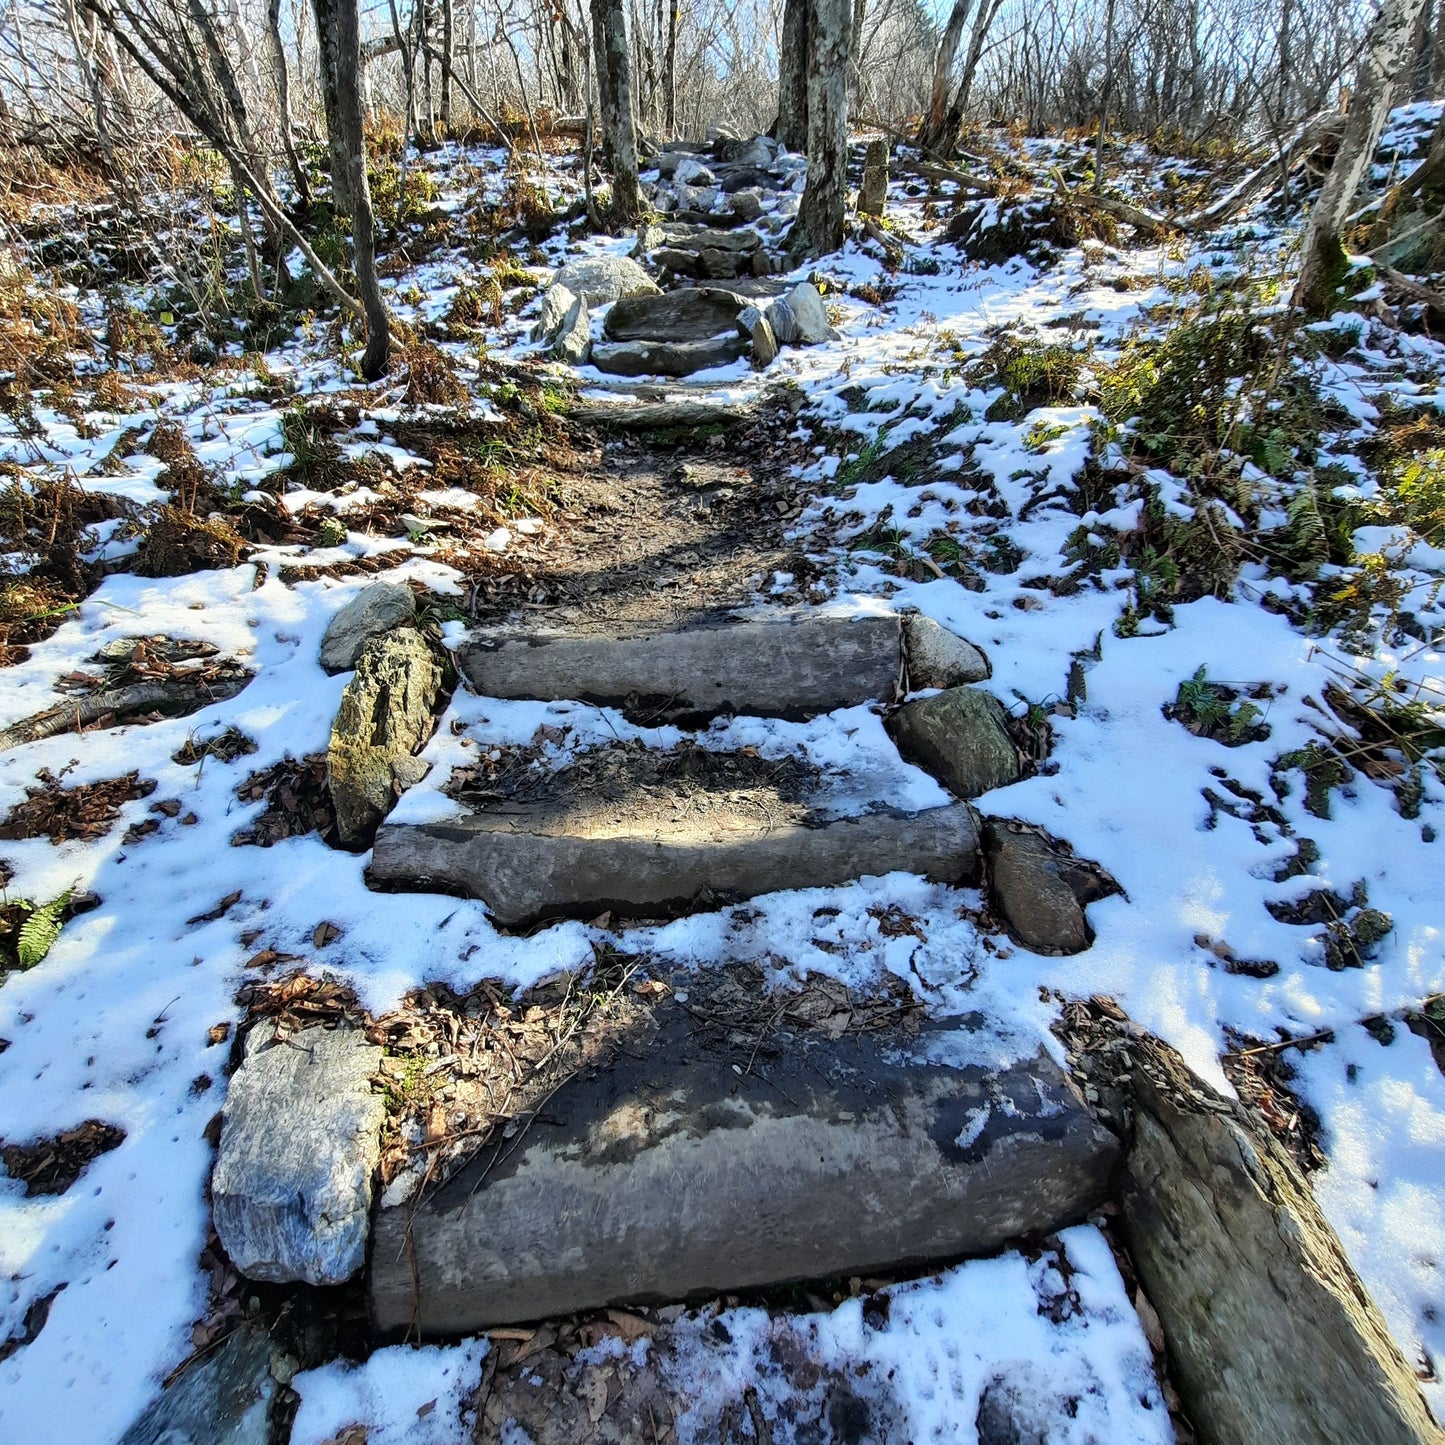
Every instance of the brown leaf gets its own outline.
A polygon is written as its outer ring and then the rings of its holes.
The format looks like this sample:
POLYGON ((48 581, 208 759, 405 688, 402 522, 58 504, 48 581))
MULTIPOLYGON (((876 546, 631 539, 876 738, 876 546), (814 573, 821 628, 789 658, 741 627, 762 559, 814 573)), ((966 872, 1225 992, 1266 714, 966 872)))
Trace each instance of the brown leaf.
POLYGON ((214 908, 188 919, 187 925, 192 926, 205 922, 217 921, 242 898, 242 890, 237 890, 223 897, 214 908))
POLYGON ((318 924, 312 935, 313 946, 319 949, 325 947, 341 935, 341 929, 330 922, 323 922, 318 924))
POLYGON ((630 1344, 643 1337, 650 1337, 657 1331, 655 1323, 633 1313, 617 1309, 607 1309, 606 1314, 610 1322, 616 1326, 625 1343, 630 1344))
POLYGON ((213 1046, 227 1042, 230 1036, 231 1026, 228 1021, 224 1021, 211 1027, 208 1031, 208 1045, 213 1046))

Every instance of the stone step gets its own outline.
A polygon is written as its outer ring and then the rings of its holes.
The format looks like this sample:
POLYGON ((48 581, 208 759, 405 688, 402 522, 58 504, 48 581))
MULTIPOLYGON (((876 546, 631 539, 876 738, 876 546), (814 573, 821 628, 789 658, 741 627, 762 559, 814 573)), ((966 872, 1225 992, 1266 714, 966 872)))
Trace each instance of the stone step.
POLYGON ((981 874, 976 820, 965 805, 950 805, 910 812, 888 806, 889 781, 818 772, 792 759, 774 760, 691 747, 668 752, 623 745, 587 752, 551 774, 524 773, 504 791, 484 794, 484 810, 430 823, 384 825, 377 835, 367 881, 387 890, 441 890, 484 900, 500 925, 515 928, 558 917, 592 918, 608 910, 627 918, 672 916, 782 889, 831 886, 862 877, 903 870, 948 883, 974 883, 981 874))
POLYGON ((631 719, 652 724, 691 721, 729 713, 804 719, 842 707, 894 697, 902 672, 900 618, 871 614, 859 616, 804 616, 762 621, 726 621, 637 637, 499 632, 479 635, 458 650, 459 669, 477 694, 505 699, 572 700, 619 707, 631 719))
POLYGON ((1077 1220, 1108 1194, 1119 1151, 1114 1137, 1094 1120, 1059 1067, 1044 1054, 1000 1069, 982 1061, 996 1056, 994 1028, 981 1017, 936 1021, 912 1038, 899 1028, 846 1030, 841 1036, 767 1026, 777 1008, 770 996, 760 1001, 759 1020, 713 1019, 703 981, 693 979, 686 998, 666 997, 621 1029, 612 1058, 568 1081, 494 1148, 484 1150, 428 1197, 379 1209, 374 1228, 370 1294, 375 1326, 384 1335, 448 1336, 614 1304, 659 1302, 726 1293, 797 1280, 866 1274, 986 1253, 1077 1220), (947 1033, 950 1064, 923 1061, 947 1033))

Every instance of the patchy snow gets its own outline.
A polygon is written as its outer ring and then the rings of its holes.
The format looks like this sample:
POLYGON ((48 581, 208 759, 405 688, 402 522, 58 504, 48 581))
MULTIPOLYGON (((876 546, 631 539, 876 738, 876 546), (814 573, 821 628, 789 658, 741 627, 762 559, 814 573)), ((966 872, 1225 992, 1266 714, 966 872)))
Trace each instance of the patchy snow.
MULTIPOLYGON (((96 1117, 127 1133, 63 1195, 32 1197, 0 1175, 0 1341, 19 1337, 35 1302, 54 1296, 43 1330, 0 1362, 0 1436, 61 1444, 115 1440, 191 1348, 191 1327, 206 1308, 207 1124, 222 1105, 228 1056, 207 1031, 241 1017, 234 996, 267 948, 344 979, 378 1013, 427 981, 468 989, 486 977, 516 988, 589 964, 602 942, 699 970, 756 961, 777 981, 819 971, 864 989, 893 974, 939 1017, 975 1009, 990 1017, 993 1062, 1058 1050, 1053 996, 1111 995, 1222 1089, 1230 1036, 1335 1033, 1334 1041, 1295 1057, 1301 1095, 1319 1114, 1327 1163, 1314 1189, 1437 1409, 1444 1337, 1445 1079, 1405 1019, 1445 989, 1445 925, 1439 905, 1445 783, 1425 765, 1412 817, 1387 770, 1356 768, 1321 817, 1311 809, 1298 755, 1323 738, 1352 739, 1325 691, 1375 682, 1406 699, 1440 703, 1443 549, 1384 522, 1354 529, 1356 549, 1396 556, 1412 627, 1314 633, 1283 614, 1309 594, 1253 553, 1226 601, 1205 597, 1115 631, 1135 593, 1135 567, 1080 562, 1139 533, 1149 485, 1161 511, 1187 521, 1197 512, 1185 482, 1163 469, 1100 497, 1082 493, 1091 459, 1123 460, 1087 390, 1087 366, 1109 360, 1204 268, 1221 285, 1245 273, 1277 274, 1289 240, 1266 216, 1179 247, 1066 249, 1053 267, 972 264, 931 232, 920 204, 894 197, 899 229, 916 238, 899 273, 856 243, 822 264, 842 341, 784 352, 760 378, 738 362, 688 389, 735 401, 779 382, 802 391, 801 428, 819 424, 815 503, 797 523, 800 544, 830 546, 853 602, 917 608, 986 649, 995 670, 986 687, 1016 715, 1034 710, 1054 734, 1044 768, 981 801, 983 812, 1038 823, 1111 871, 1124 892, 1089 908, 1095 946, 1072 959, 1039 956, 979 928, 980 896, 903 874, 767 898, 617 935, 572 921, 521 938, 498 933, 479 902, 369 891, 360 858, 302 836, 263 850, 230 841, 261 809, 235 795, 248 773, 323 750, 345 678, 324 675, 317 656, 326 621, 373 576, 285 584, 278 570, 302 549, 276 544, 238 568, 159 580, 113 575, 24 660, 0 671, 0 723, 55 704, 54 685, 111 640, 156 632, 209 642, 256 672, 243 693, 186 718, 38 741, 0 755, 0 810, 9 810, 47 768, 71 785, 137 771, 158 786, 96 842, 0 844, 13 895, 46 900, 73 886, 103 900, 66 927, 47 959, 0 986, 0 1134, 22 1143, 96 1117), (1004 389, 973 372, 1001 326, 1092 350, 1078 393, 990 421, 1004 389), (1270 910, 1319 885, 1389 912, 1393 928, 1362 968, 1325 968, 1320 927, 1279 921, 1270 910), (1268 737, 1234 747, 1192 734, 1162 711, 1202 666, 1212 682, 1255 688, 1268 737), (259 746, 235 763, 176 764, 178 748, 236 726, 259 746), (152 835, 127 844, 125 830, 170 798, 182 804, 152 835), (889 559, 924 554, 951 567, 955 551, 968 570, 900 569, 889 559), (1305 877, 1280 878, 1304 838, 1318 850, 1305 877), (889 908, 911 917, 909 933, 879 928, 889 908), (323 952, 311 940, 322 921, 342 930, 323 952), (1393 1014, 1391 1043, 1359 1023, 1393 1014), (196 921, 234 891, 242 898, 214 922, 196 921), (848 291, 897 287, 881 308, 848 291), (927 467, 909 461, 910 441, 935 445, 927 467), (1270 965, 1267 977, 1229 969, 1229 959, 1270 965)), ((1086 1227, 1064 1235, 1074 1312, 1056 1324, 1037 1310, 1053 1264, 1009 1254, 894 1289, 886 1328, 869 1326, 858 1303, 789 1320, 825 1363, 887 1378, 911 1440, 967 1440, 981 1390, 1002 1367, 1037 1368, 1081 1403, 1055 1439, 1170 1440, 1142 1337, 1101 1234, 1086 1227)), ((251 487, 284 463, 279 410, 221 390, 178 384, 146 389, 143 407, 84 439, 72 421, 41 408, 42 436, 0 435, 0 454, 48 477, 72 467, 85 487, 143 506, 161 499, 158 460, 132 457, 118 476, 97 470, 123 428, 163 413, 184 423, 204 459, 251 487)), ((449 1440, 486 1346, 393 1350, 303 1373, 293 1445, 314 1445, 359 1421, 373 1442, 449 1440)), ((433 772, 398 805, 397 821, 447 817, 446 775, 482 749, 547 741, 549 761, 622 738, 669 746, 683 735, 579 704, 501 703, 458 692, 424 754, 433 772)), ((1311 364, 1344 429, 1327 440, 1369 499, 1377 483, 1357 454, 1387 404, 1445 410, 1445 345, 1388 331, 1359 313, 1334 321, 1358 339, 1346 358, 1311 364)), ((876 712, 864 706, 805 723, 722 721, 700 735, 702 746, 805 756, 834 772, 839 812, 863 805, 847 776, 884 783, 889 801, 916 809, 946 800, 935 782, 896 758, 876 712)), ((727 1350, 697 1315, 671 1366, 700 1404, 752 1377, 773 1323, 764 1311, 726 1310, 727 1350)), ((467 579, 404 540, 355 531, 308 563, 384 556, 389 576, 465 601, 467 579)), ((397 471, 421 462, 395 442, 400 397, 383 382, 346 447, 397 471)), ((298 338, 265 363, 309 395, 353 385, 318 342, 298 338)), ((359 512, 379 500, 368 488, 340 496, 297 487, 283 504, 359 512)), ((1406 149, 1439 108, 1397 110, 1381 154, 1406 149)), ((490 534, 497 554, 547 525, 524 517, 490 534)), ((525 355, 527 321, 509 314, 494 349, 525 355)), ((482 195, 496 201, 498 153, 473 150, 482 195)), ((440 486, 422 495, 435 511, 466 511, 471 494, 440 486)), ((565 254, 623 253, 630 240, 593 238, 565 254)), ((427 315, 456 272, 426 276, 427 315)), ((1279 495, 1258 525, 1282 528, 1288 499, 1279 495)))

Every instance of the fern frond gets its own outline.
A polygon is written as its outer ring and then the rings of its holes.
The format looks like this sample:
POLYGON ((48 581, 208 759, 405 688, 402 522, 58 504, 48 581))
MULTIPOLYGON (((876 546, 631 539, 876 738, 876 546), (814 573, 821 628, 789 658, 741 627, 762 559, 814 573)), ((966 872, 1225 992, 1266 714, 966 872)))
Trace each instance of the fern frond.
POLYGON ((17 939, 17 959, 21 969, 27 969, 41 962, 52 948, 64 925, 64 914, 73 894, 73 888, 67 888, 62 894, 33 910, 20 928, 17 939))

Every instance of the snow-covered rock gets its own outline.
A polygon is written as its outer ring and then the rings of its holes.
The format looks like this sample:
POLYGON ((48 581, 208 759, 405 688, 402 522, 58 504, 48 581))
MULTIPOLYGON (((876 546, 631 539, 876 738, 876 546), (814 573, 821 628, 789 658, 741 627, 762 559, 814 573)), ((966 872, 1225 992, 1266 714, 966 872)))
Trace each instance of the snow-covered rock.
POLYGON ((351 1278, 364 1264, 374 1173, 379 1157, 379 1135, 386 1108, 381 1095, 371 1093, 370 1079, 380 1066, 381 1052, 352 1027, 311 1028, 281 1039, 273 1021, 258 1022, 247 1042, 244 1062, 230 1081, 212 1187, 214 1222, 219 1239, 236 1268, 247 1277, 274 1283, 298 1281, 316 1285, 337 1285, 351 1278))
POLYGON ((612 303, 624 296, 655 294, 660 289, 637 262, 623 256, 594 256, 569 262, 555 273, 552 284, 564 286, 575 295, 583 297, 589 307, 612 303))

